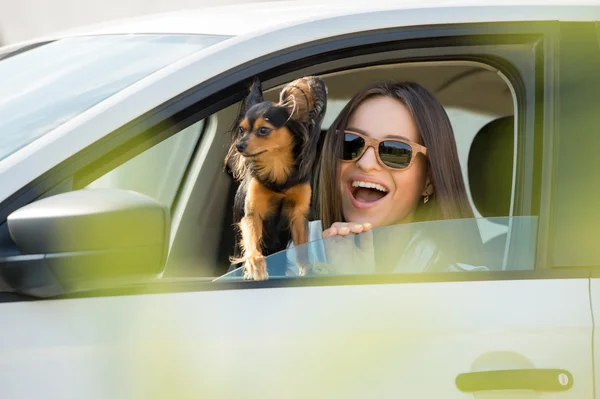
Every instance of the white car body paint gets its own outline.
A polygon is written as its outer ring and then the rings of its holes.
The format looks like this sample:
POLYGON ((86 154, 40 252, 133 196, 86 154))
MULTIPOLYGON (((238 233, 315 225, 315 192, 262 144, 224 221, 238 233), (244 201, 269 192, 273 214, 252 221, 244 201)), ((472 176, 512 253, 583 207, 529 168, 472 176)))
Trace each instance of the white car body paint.
MULTIPOLYGON (((592 278, 590 282, 590 288, 592 315, 594 323, 597 324, 600 320, 600 278, 592 278)), ((600 330, 595 327, 593 338, 593 361, 595 366, 594 371, 594 381, 596 381, 596 389, 599 389, 600 375, 600 354, 599 347, 600 349, 600 330)), ((600 398, 600 392, 597 391, 596 398, 600 398)))
MULTIPOLYGON (((232 397, 457 398, 474 397, 457 390, 454 379, 461 373, 488 370, 561 368, 571 372, 575 382, 570 390, 558 393, 514 392, 479 392, 476 398, 591 398, 594 394, 593 356, 600 361, 592 346, 593 325, 589 279, 526 279, 499 281, 478 281, 232 290, 39 301, 0 304, 0 398, 95 398, 232 397)), ((0 162, 0 202, 51 168, 133 119, 190 88, 247 61, 303 43, 351 33, 393 27, 475 22, 547 20, 600 20, 599 7, 562 7, 567 3, 543 1, 529 6, 524 2, 501 3, 498 7, 472 5, 439 9, 412 3, 412 7, 373 11, 368 17, 360 13, 343 15, 344 5, 323 17, 316 5, 312 13, 282 6, 280 15, 294 16, 280 26, 267 24, 259 30, 228 28, 230 22, 251 20, 254 5, 243 8, 238 17, 215 11, 206 14, 206 26, 180 16, 154 22, 106 25, 72 34, 161 33, 232 33, 240 35, 183 59, 138 82, 73 119, 0 162)), ((595 279, 592 283, 592 301, 597 321, 600 307, 600 284, 595 279)))
POLYGON ((0 201, 2 201, 37 177, 136 117, 156 107, 183 92, 234 67, 263 56, 305 43, 347 34, 387 28, 477 22, 568 20, 600 20, 600 7, 539 6, 476 6, 404 9, 400 8, 369 12, 365 14, 337 14, 308 22, 302 15, 297 15, 299 23, 261 30, 236 37, 207 48, 176 62, 137 82, 127 88, 77 116, 25 147, 0 161, 0 201))
MULTIPOLYGON (((573 374, 574 384, 570 390, 546 396, 575 399, 593 397, 591 357, 592 318, 589 310, 588 279, 422 283, 326 287, 256 289, 48 301, 37 303, 1 304, 0 315, 6 328, 0 330, 0 391, 5 398, 37 397, 42 391, 45 398, 207 397, 216 398, 253 397, 269 398, 394 397, 463 399, 472 396, 456 389, 455 378, 462 373, 488 370, 561 368, 573 374)), ((477 398, 529 398, 546 397, 539 392, 480 392, 477 398)))

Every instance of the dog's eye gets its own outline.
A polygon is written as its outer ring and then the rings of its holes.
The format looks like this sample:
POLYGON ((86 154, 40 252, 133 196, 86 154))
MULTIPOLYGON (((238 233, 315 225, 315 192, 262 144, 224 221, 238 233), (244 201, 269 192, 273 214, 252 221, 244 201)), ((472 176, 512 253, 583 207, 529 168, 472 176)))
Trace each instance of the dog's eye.
POLYGON ((238 133, 241 135, 243 135, 244 131, 244 128, 240 126, 238 129, 238 133))
POLYGON ((257 133, 257 134, 261 136, 265 136, 269 134, 270 133, 270 129, 265 127, 260 127, 257 133))

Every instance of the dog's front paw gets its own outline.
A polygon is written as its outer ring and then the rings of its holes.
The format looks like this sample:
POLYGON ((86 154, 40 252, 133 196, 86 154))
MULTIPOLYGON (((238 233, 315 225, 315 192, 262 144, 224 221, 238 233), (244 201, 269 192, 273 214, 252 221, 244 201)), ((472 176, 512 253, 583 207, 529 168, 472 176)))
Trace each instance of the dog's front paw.
POLYGON ((263 255, 256 255, 247 259, 244 266, 244 279, 249 280, 253 280, 260 281, 268 279, 268 275, 266 267, 266 261, 263 255))
POLYGON ((304 264, 299 264, 298 263, 297 268, 298 266, 299 276, 306 276, 310 273, 312 268, 308 265, 304 264))

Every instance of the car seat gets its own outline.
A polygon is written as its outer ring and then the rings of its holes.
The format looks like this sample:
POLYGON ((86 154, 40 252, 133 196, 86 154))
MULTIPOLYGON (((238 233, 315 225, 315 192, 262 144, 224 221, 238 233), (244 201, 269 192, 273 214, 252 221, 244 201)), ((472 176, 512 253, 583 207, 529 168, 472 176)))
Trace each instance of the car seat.
MULTIPOLYGON (((470 147, 468 162, 468 174, 470 190, 473 202, 479 213, 491 222, 505 226, 508 232, 512 185, 514 154, 514 116, 506 116, 494 120, 482 127, 476 135, 470 147)), ((502 233, 484 243, 484 253, 486 265, 494 270, 501 270, 508 233, 502 233)))

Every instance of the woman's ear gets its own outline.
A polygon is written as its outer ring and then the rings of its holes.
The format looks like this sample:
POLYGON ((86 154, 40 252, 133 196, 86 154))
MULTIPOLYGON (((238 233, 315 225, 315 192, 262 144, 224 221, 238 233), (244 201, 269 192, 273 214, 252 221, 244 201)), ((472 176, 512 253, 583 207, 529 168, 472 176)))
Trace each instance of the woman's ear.
POLYGON ((428 174, 426 180, 422 196, 430 196, 434 194, 434 190, 433 185, 431 181, 431 179, 428 174))
POLYGON ((433 193, 433 185, 429 176, 428 176, 426 180, 424 189, 422 193, 423 201, 425 204, 429 201, 429 197, 434 194, 433 193))

